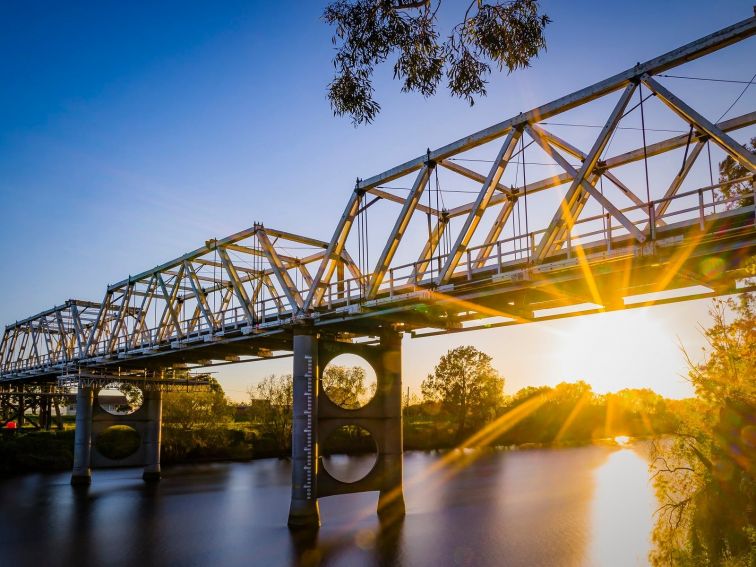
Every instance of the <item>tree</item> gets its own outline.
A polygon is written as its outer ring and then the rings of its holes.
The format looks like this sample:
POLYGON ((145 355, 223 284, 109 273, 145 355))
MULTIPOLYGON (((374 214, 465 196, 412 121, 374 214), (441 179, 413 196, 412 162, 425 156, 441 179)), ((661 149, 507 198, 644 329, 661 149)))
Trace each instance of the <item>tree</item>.
POLYGON ((277 376, 271 375, 263 379, 258 385, 256 391, 249 390, 251 406, 258 408, 258 417, 263 433, 272 439, 276 447, 284 454, 290 453, 292 437, 293 395, 293 382, 291 374, 277 376), (262 404, 255 404, 256 401, 262 401, 262 404))
POLYGON ((322 375, 322 385, 327 395, 335 404, 348 409, 357 409, 363 406, 374 394, 374 390, 366 386, 365 382, 366 374, 364 369, 358 366, 349 367, 334 365, 328 365, 322 375))
POLYGON ((229 421, 231 417, 231 410, 222 387, 215 379, 211 379, 210 391, 202 392, 168 392, 163 397, 163 421, 167 424, 184 430, 201 429, 209 428, 229 421))
MULTIPOLYGON (((729 155, 719 163, 719 182, 724 184, 720 188, 723 197, 727 199, 738 197, 738 200, 727 204, 727 208, 744 207, 754 204, 753 195, 753 177, 747 169, 729 155), (750 177, 750 179, 743 179, 750 177)), ((750 148, 747 144, 745 148, 752 152, 756 152, 756 136, 750 139, 750 148)))
POLYGON ((440 402, 456 424, 456 437, 458 441, 469 425, 479 425, 494 416, 497 407, 503 402, 504 380, 491 365, 491 357, 471 346, 463 346, 448 351, 440 360, 434 371, 422 383, 421 387, 424 399, 431 402, 440 402))
POLYGON ((173 456, 183 456, 197 449, 223 445, 228 423, 230 422, 232 410, 219 383, 213 379, 209 391, 205 392, 168 392, 163 397, 163 428, 164 432, 163 445, 166 454, 173 456))
POLYGON ((126 404, 121 404, 116 406, 116 411, 126 413, 130 413, 141 407, 144 401, 143 391, 138 387, 132 384, 125 382, 105 386, 104 390, 116 390, 123 394, 126 400, 126 404))
POLYGON ((436 16, 442 0, 335 0, 327 6, 323 15, 324 20, 335 28, 333 43, 338 47, 334 59, 335 77, 328 87, 328 97, 335 115, 350 115, 355 125, 372 122, 381 107, 373 98, 372 76, 374 68, 395 55, 394 78, 402 81, 403 92, 416 91, 427 97, 434 95, 444 74, 451 94, 464 99, 472 106, 476 96, 485 96, 487 79, 492 65, 510 72, 529 66, 531 61, 546 46, 543 32, 550 19, 539 12, 539 2, 535 0, 512 0, 489 2, 473 0, 468 4, 462 21, 452 28, 445 40, 441 41, 436 16))
POLYGON ((697 399, 696 407, 682 418, 677 432, 671 440, 655 444, 653 469, 656 489, 662 503, 654 533, 657 548, 651 556, 655 563, 662 565, 756 565, 756 511, 753 504, 756 500, 756 356, 756 300, 752 294, 744 294, 737 300, 716 300, 711 310, 714 325, 704 332, 708 345, 703 363, 694 364, 689 357, 689 378, 695 388, 697 399))

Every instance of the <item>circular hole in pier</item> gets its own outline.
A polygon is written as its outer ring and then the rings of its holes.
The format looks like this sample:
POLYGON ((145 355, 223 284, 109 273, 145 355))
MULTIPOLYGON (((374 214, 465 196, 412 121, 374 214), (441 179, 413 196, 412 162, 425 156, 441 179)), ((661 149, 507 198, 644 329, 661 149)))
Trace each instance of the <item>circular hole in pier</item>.
POLYGON ((117 416, 129 415, 139 410, 143 402, 143 393, 138 387, 128 384, 121 384, 113 383, 105 386, 98 391, 98 402, 101 408, 106 412, 117 416))
POLYGON ((108 428, 98 435, 95 442, 95 446, 98 452, 105 457, 112 460, 120 460, 132 455, 139 448, 141 440, 139 433, 133 428, 125 425, 116 425, 108 428))
POLYGON ((335 404, 346 409, 358 409, 365 406, 374 396, 377 388, 377 377, 373 368, 366 360, 359 356, 351 354, 343 354, 336 357, 328 363, 323 371, 321 378, 324 391, 330 400, 335 404))
POLYGON ((342 482, 349 483, 355 482, 365 477, 374 468, 378 455, 377 446, 372 436, 365 428, 355 425, 343 425, 331 432, 321 446, 322 463, 327 472, 334 478, 342 482))

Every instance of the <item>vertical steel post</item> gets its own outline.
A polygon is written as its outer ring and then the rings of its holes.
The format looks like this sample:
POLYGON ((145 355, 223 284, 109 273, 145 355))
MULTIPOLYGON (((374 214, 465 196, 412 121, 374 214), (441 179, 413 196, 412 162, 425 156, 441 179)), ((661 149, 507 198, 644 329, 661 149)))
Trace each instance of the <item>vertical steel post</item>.
POLYGON ((0 421, 6 422, 9 418, 9 410, 10 406, 9 401, 9 397, 7 393, 8 390, 3 386, 0 386, 0 421))
POLYGON ((143 480, 150 482, 160 481, 161 475, 160 454, 161 444, 162 408, 162 392, 158 389, 153 390, 146 390, 144 393, 144 402, 146 406, 148 421, 145 434, 145 439, 143 440, 145 459, 145 466, 143 474, 143 480))
POLYGON ((51 430, 51 417, 52 413, 51 398, 51 388, 47 386, 42 386, 41 389, 42 393, 40 405, 40 427, 47 431, 51 430))
POLYGON ((79 384, 77 395, 75 439, 74 444, 74 462, 71 480, 71 484, 76 485, 91 484, 91 455, 92 433, 93 401, 93 387, 79 384))
POLYGON ((318 388, 320 377, 318 361, 318 338, 316 332, 310 327, 300 326, 295 328, 293 339, 293 412, 292 435, 292 493, 288 523, 289 527, 318 527, 320 522, 317 495, 317 474, 318 452, 317 429, 318 388))
POLYGON ((17 410, 18 410, 17 417, 17 426, 20 430, 25 426, 25 412, 26 410, 24 392, 24 386, 22 385, 17 386, 18 397, 17 410))
POLYGON ((383 400, 383 408, 385 443, 381 457, 383 470, 383 481, 379 494, 377 514, 382 521, 395 521, 405 516, 405 506, 402 481, 403 469, 402 395, 401 370, 401 334, 391 330, 385 330, 381 337, 383 368, 382 385, 379 381, 383 400))
POLYGON ((607 221, 606 225, 607 233, 607 246, 609 251, 613 250, 612 249, 612 223, 611 218, 612 220, 611 214, 607 213, 606 216, 607 221))
POLYGON ((655 207, 652 201, 649 205, 649 218, 650 232, 651 240, 656 240, 656 216, 655 207))

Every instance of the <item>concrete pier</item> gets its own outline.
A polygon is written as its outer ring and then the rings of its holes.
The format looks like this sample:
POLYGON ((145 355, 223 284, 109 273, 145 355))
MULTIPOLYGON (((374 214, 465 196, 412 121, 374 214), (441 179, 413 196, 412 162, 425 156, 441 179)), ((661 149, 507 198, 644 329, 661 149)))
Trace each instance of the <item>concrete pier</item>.
POLYGON ((318 338, 314 331, 307 327, 295 328, 293 340, 293 412, 292 435, 292 495, 288 523, 289 527, 317 527, 320 523, 317 496, 317 469, 318 457, 317 430, 318 396, 320 373, 318 361, 318 338))
POLYGON ((145 461, 145 466, 143 474, 143 479, 148 482, 155 482, 160 480, 161 476, 160 454, 161 446, 162 404, 162 392, 157 389, 153 390, 148 390, 144 392, 144 402, 148 420, 145 430, 143 442, 145 461))
POLYGON ((79 385, 77 396, 77 406, 74 448, 74 461, 71 484, 78 485, 87 485, 91 483, 91 462, 92 440, 93 388, 79 385))
POLYGON ((381 337, 382 375, 378 381, 381 392, 382 411, 384 419, 383 428, 384 437, 379 456, 382 468, 382 485, 380 490, 377 511, 379 518, 383 521, 395 521, 405 515, 405 507, 402 478, 403 470, 402 390, 401 371, 401 334, 386 330, 381 337))
POLYGON ((288 524, 292 527, 319 527, 318 499, 327 496, 369 491, 379 491, 378 513, 382 523, 394 523, 405 516, 405 508, 402 480, 403 455, 401 366, 401 334, 390 328, 382 329, 380 343, 367 345, 336 340, 332 337, 317 335, 311 328, 302 326, 294 332, 292 460, 292 497, 288 524), (319 442, 326 439, 341 426, 358 426, 369 432, 376 444, 377 454, 376 466, 361 479, 351 482, 344 482, 332 476, 322 465, 319 458, 319 442), (360 409, 349 409, 336 405, 322 388, 321 377, 327 364, 341 354, 352 354, 362 357, 376 372, 377 388, 374 397, 360 409))

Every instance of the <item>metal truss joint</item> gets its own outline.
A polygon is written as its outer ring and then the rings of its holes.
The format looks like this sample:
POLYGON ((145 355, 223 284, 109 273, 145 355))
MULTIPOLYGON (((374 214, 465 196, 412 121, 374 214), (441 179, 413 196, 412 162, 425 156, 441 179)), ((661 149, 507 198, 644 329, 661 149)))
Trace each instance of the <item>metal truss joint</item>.
POLYGON ((426 160, 424 161, 424 165, 429 169, 434 169, 437 165, 437 161, 432 159, 431 160, 430 154, 431 156, 431 152, 429 148, 427 148, 426 151, 426 160))

